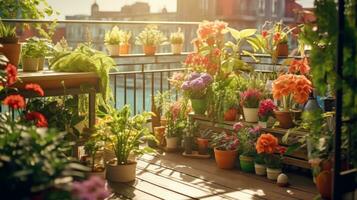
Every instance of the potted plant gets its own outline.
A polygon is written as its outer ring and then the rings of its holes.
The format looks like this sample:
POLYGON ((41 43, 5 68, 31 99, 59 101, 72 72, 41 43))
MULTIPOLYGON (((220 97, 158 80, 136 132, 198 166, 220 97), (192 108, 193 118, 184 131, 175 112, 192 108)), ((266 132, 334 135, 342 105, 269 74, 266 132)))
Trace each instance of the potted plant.
MULTIPOLYGON (((32 52, 29 54, 32 54, 31 58, 32 57, 37 57, 38 59, 38 71, 43 70, 44 67, 45 57, 51 55, 51 54, 53 50, 53 46, 49 40, 45 38, 32 37, 28 39, 27 38, 25 46, 26 45, 29 45, 32 52)), ((28 54, 27 50, 23 53, 28 54)))
POLYGON ((224 132, 220 133, 217 133, 212 136, 212 139, 211 144, 214 149, 214 153, 217 166, 222 169, 230 169, 234 168, 235 161, 237 157, 238 153, 239 140, 238 139, 236 135, 237 134, 231 134, 224 132))
POLYGON ((159 30, 157 26, 151 25, 149 25, 145 27, 145 28, 136 38, 136 43, 137 45, 141 45, 143 46, 143 50, 145 55, 155 55, 157 47, 157 46, 165 44, 167 39, 165 35, 159 30))
POLYGON ((271 127, 272 125, 272 121, 271 119, 274 115, 274 111, 277 108, 273 101, 270 99, 265 99, 260 102, 259 107, 258 114, 259 118, 258 125, 262 127, 263 128, 271 127))
POLYGON ((240 157, 239 155, 240 166, 241 170, 245 172, 254 172, 254 159, 256 152, 255 147, 255 143, 260 133, 260 127, 258 126, 254 127, 249 127, 242 125, 244 124, 240 122, 233 124, 233 128, 238 138, 239 142, 239 151, 240 157))
POLYGON ((278 143, 278 139, 274 136, 269 133, 265 134, 261 134, 256 143, 256 149, 258 154, 262 154, 264 157, 265 162, 267 167, 267 178, 271 180, 276 180, 278 176, 282 171, 282 157, 285 153, 286 152, 286 148, 279 145, 278 143), (277 153, 279 154, 274 154, 277 153))
POLYGON ((22 63, 23 71, 26 72, 35 72, 39 70, 38 68, 40 59, 39 50, 39 46, 37 41, 29 39, 22 47, 22 63))
POLYGON ((248 89, 242 93, 241 94, 241 104, 243 108, 244 117, 246 122, 257 122, 258 120, 259 103, 262 97, 262 96, 261 92, 257 89, 248 89))
POLYGON ((188 154, 192 154, 192 151, 194 139, 194 134, 198 129, 198 127, 197 122, 192 122, 192 120, 190 120, 187 127, 186 126, 186 130, 184 130, 185 134, 183 139, 184 149, 185 153, 188 154))
POLYGON ((266 166, 264 158, 264 155, 262 154, 256 154, 254 160, 254 164, 255 172, 257 175, 264 176, 266 175, 266 166))
POLYGON ((16 66, 18 66, 19 62, 21 49, 21 45, 18 41, 18 38, 16 34, 16 27, 12 27, 8 25, 5 25, 1 20, 0 23, 0 44, 1 44, 0 48, 0 52, 1 52, 8 58, 10 63, 16 66))
POLYGON ((159 90, 154 97, 152 106, 152 113, 153 111, 155 115, 152 118, 153 126, 160 126, 160 125, 165 127, 167 123, 166 122, 165 116, 164 114, 165 112, 166 114, 169 109, 171 98, 171 91, 169 90, 166 91, 162 92, 162 94, 159 90))
POLYGON ((180 28, 179 28, 177 32, 171 33, 170 37, 171 49, 173 54, 181 54, 183 46, 184 39, 184 35, 180 28))
POLYGON ((97 160, 97 158, 98 152, 102 150, 103 148, 103 141, 98 134, 94 134, 84 145, 84 149, 86 153, 86 155, 90 158, 89 162, 91 170, 91 175, 102 175, 102 174, 104 171, 104 167, 99 164, 97 160))
POLYGON ((107 49, 110 56, 115 56, 119 55, 119 46, 121 41, 121 37, 123 34, 121 30, 116 26, 114 26, 111 30, 106 32, 105 34, 104 41, 105 44, 107 49))
POLYGON ((119 54, 120 55, 125 55, 129 54, 131 45, 130 44, 130 40, 132 36, 132 33, 129 31, 121 31, 120 39, 119 54))
POLYGON ((206 155, 208 154, 208 150, 210 141, 210 139, 214 133, 213 131, 209 129, 204 129, 206 130, 199 130, 200 134, 197 138, 196 140, 198 148, 198 153, 201 155, 206 155))
POLYGON ((312 86, 311 81, 307 79, 304 75, 287 74, 283 74, 278 77, 273 83, 272 91, 274 99, 279 100, 281 104, 282 108, 280 108, 274 111, 275 116, 279 123, 280 127, 285 129, 293 127, 293 117, 291 111, 295 102, 300 104, 304 104, 307 100, 312 90, 312 86))
POLYGON ((137 154, 142 154, 148 152, 153 152, 152 148, 147 147, 143 148, 140 147, 141 139, 145 137, 147 139, 154 139, 148 130, 145 125, 151 114, 146 112, 131 117, 131 111, 130 106, 126 105, 119 110, 113 109, 109 112, 110 117, 110 121, 108 125, 110 129, 109 133, 106 135, 106 139, 111 145, 111 147, 115 154, 116 159, 106 163, 106 179, 116 182, 129 182, 135 180, 136 172, 136 161, 129 159, 130 154, 134 153, 137 154))
POLYGON ((184 92, 186 96, 190 98, 192 107, 195 114, 203 114, 206 112, 207 108, 207 92, 213 80, 212 76, 207 73, 201 73, 193 72, 188 75, 188 76, 186 80, 182 84, 181 88, 184 92))

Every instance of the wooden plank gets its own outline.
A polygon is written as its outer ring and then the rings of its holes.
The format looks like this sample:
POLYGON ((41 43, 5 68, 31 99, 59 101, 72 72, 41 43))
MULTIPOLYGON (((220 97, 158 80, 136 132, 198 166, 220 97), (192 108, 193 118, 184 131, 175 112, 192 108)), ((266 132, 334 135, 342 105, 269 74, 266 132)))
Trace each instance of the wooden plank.
MULTIPOLYGON (((266 179, 266 178, 257 176, 253 174, 248 174, 235 170, 226 170, 218 169, 215 165, 214 160, 197 160, 189 159, 173 154, 169 154, 171 155, 160 156, 160 159, 145 155, 142 159, 148 162, 155 164, 159 166, 166 167, 174 169, 179 172, 197 176, 199 174, 202 179, 211 181, 231 188, 235 190, 250 189, 245 192, 252 192, 252 194, 259 195, 268 199, 311 199, 315 196, 316 192, 314 186, 311 190, 306 190, 306 188, 301 188, 294 184, 288 188, 282 188, 278 187, 275 183, 266 179), (190 166, 188 167, 177 168, 175 163, 180 163, 180 166, 190 166), (265 193, 258 193, 262 191, 265 193)), ((305 178, 306 182, 308 180, 312 182, 311 180, 305 178)))
POLYGON ((159 200, 160 198, 154 196, 147 193, 141 191, 132 186, 123 183, 115 182, 107 182, 114 193, 114 195, 109 198, 109 200, 120 199, 131 199, 135 200, 135 199, 139 200, 143 199, 152 200, 159 200))

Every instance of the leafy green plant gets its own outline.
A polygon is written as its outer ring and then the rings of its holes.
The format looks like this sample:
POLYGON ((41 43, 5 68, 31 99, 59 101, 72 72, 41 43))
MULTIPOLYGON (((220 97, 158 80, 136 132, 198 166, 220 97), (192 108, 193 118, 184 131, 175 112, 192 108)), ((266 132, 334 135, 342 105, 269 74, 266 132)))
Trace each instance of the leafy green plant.
POLYGON ((129 31, 122 31, 122 33, 120 39, 120 44, 129 44, 132 36, 132 33, 129 31))
POLYGON ((239 146, 239 141, 236 134, 231 134, 224 132, 220 133, 216 133, 212 135, 212 138, 211 143, 212 147, 216 148, 220 150, 238 150, 239 146))
POLYGON ((167 120, 166 135, 168 137, 179 137, 183 136, 185 131, 189 125, 188 118, 188 114, 191 110, 191 108, 187 98, 182 98, 177 101, 171 102, 169 106, 167 111, 163 114, 167 120))
POLYGON ((100 151, 104 146, 104 141, 101 135, 97 134, 93 134, 85 144, 84 147, 84 149, 87 155, 90 156, 91 162, 91 169, 94 173, 95 169, 95 158, 99 150, 100 151))
POLYGON ((146 124, 152 113, 143 112, 145 113, 134 115, 136 116, 131 117, 131 110, 129 105, 125 105, 121 110, 111 109, 108 117, 110 118, 108 125, 111 131, 106 135, 106 139, 111 145, 112 149, 113 149, 117 159, 117 165, 126 164, 130 162, 128 159, 131 153, 137 154, 150 153, 154 152, 151 148, 147 147, 140 147, 141 140, 144 138, 146 139, 155 140, 155 138, 149 131, 146 126, 146 124))
POLYGON ((163 92, 157 91, 156 95, 154 97, 154 103, 157 111, 160 116, 164 115, 164 113, 165 113, 169 110, 169 106, 172 99, 171 98, 171 91, 169 90, 167 90, 163 92))
POLYGON ((53 52, 53 47, 52 43, 48 40, 44 38, 30 37, 32 38, 27 39, 25 44, 23 45, 22 50, 22 56, 25 57, 35 58, 44 57, 52 54, 50 53, 53 52))
POLYGON ((149 25, 145 27, 145 28, 136 38, 136 44, 139 45, 155 46, 162 45, 166 44, 167 39, 165 35, 159 30, 157 26, 153 25, 149 25))
POLYGON ((184 35, 180 28, 179 27, 177 32, 175 32, 171 33, 170 36, 170 43, 173 44, 183 44, 184 40, 184 35))
POLYGON ((114 26, 111 30, 106 32, 105 35, 105 36, 104 40, 105 44, 110 45, 119 45, 122 34, 122 31, 116 26, 114 26))
POLYGON ((255 142, 256 142, 258 137, 259 137, 260 128, 258 127, 248 127, 243 125, 243 124, 239 122, 236 125, 235 123, 234 127, 238 127, 239 126, 239 129, 235 130, 239 141, 239 152, 241 155, 250 156, 255 156, 256 154, 255 142))
POLYGON ((9 25, 5 25, 1 20, 0 23, 0 42, 3 43, 13 43, 12 41, 16 40, 17 42, 16 28, 9 25))

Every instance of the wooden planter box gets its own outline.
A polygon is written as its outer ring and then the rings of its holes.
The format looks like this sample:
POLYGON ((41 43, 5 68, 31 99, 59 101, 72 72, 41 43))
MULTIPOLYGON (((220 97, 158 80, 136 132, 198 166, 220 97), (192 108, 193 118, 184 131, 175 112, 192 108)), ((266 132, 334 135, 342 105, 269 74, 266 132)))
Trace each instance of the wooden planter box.
MULTIPOLYGON (((225 121, 221 122, 212 121, 212 119, 205 116, 191 114, 191 116, 190 116, 192 120, 197 122, 198 125, 200 130, 210 129, 216 132, 232 132, 233 130, 233 126, 236 122, 225 121)), ((293 153, 289 155, 284 157, 284 164, 298 167, 308 169, 310 169, 310 164, 308 163, 307 154, 307 150, 305 149, 300 149, 302 150, 298 150, 293 153)), ((262 132, 266 133, 270 133, 277 137, 279 139, 279 143, 284 146, 288 147, 290 145, 282 144, 281 144, 281 140, 287 131, 287 129, 275 128, 264 128, 263 127, 262 132)), ((256 123, 249 123, 241 121, 245 124, 250 125, 256 125, 256 123)), ((294 134, 307 134, 304 132, 299 132, 294 132, 294 134)))

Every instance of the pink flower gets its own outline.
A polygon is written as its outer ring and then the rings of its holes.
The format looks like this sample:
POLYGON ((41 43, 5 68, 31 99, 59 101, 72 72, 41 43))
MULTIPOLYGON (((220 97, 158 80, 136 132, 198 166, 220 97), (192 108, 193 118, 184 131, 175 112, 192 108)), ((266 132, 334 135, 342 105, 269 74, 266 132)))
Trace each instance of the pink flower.
POLYGON ((238 131, 245 126, 243 124, 242 122, 238 122, 233 125, 233 129, 234 131, 238 131))
POLYGON ((263 119, 263 117, 266 121, 268 117, 273 115, 273 112, 277 107, 271 99, 265 99, 267 100, 263 100, 260 102, 258 114, 261 119, 263 119))
POLYGON ((261 94, 262 95, 260 91, 256 89, 249 89, 239 95, 241 96, 241 102, 244 107, 251 108, 257 108, 259 106, 259 102, 261 98, 261 94))

